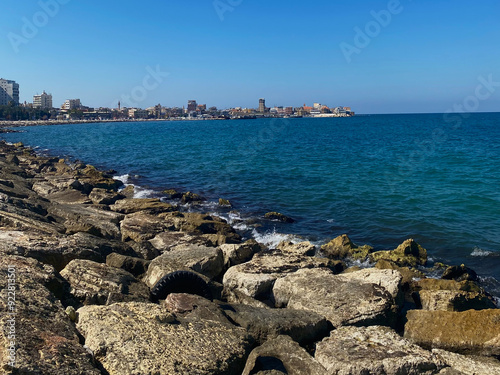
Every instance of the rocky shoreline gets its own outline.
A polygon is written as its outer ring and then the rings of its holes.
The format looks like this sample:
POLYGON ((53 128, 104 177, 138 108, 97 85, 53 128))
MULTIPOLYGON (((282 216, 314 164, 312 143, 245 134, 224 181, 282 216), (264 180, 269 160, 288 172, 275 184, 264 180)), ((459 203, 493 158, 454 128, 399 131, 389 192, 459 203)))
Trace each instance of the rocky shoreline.
MULTIPOLYGON (((500 312, 490 295, 483 290, 474 271, 463 265, 451 266, 441 265, 441 279, 428 278, 417 269, 427 262, 427 251, 410 238, 392 250, 375 251, 369 246, 357 246, 344 234, 319 248, 308 242, 283 242, 271 249, 251 239, 244 242, 239 233, 221 218, 197 212, 183 212, 175 202, 164 202, 159 199, 134 199, 134 186, 123 187, 121 182, 92 166, 39 155, 20 144, 0 144, 0 271, 2 324, 1 349, 2 373, 43 374, 370 374, 500 374, 500 312), (374 268, 347 267, 351 259, 373 262, 374 268)), ((199 199, 195 194, 169 192, 185 204, 199 199)))

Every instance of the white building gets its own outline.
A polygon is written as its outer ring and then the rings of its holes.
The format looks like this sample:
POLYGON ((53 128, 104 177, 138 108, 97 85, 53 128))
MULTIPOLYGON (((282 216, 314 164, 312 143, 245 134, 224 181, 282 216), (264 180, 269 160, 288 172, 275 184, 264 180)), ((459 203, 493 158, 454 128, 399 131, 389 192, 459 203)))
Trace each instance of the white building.
POLYGON ((44 90, 41 95, 35 95, 33 98, 33 106, 34 108, 47 109, 52 109, 53 106, 52 101, 52 94, 47 94, 44 90))
POLYGON ((17 105, 19 104, 19 85, 14 81, 10 80, 6 80, 2 78, 0 81, 0 105, 7 105, 12 102, 17 105))
POLYGON ((82 106, 81 105, 80 99, 67 99, 62 106, 62 109, 67 110, 78 109, 82 106))

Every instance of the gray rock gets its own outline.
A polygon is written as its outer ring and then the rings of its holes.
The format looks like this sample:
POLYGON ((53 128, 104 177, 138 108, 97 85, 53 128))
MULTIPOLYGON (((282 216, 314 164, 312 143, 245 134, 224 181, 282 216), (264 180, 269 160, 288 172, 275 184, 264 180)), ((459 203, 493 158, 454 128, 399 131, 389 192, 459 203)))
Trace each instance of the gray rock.
POLYGON ((89 195, 89 199, 90 198, 94 204, 112 205, 119 200, 125 198, 125 196, 113 190, 109 190, 100 188, 94 188, 89 195))
POLYGON ((288 336, 281 335, 266 342, 252 351, 248 359, 242 375, 261 374, 278 374, 282 373, 292 375, 325 375, 325 368, 320 364, 304 349, 297 343, 288 336))
POLYGON ((197 295, 182 293, 170 293, 164 301, 161 302, 166 308, 170 312, 177 316, 181 316, 190 321, 207 320, 215 321, 228 326, 232 326, 232 323, 227 318, 223 311, 216 303, 197 295))
POLYGON ((106 264, 112 267, 120 268, 130 273, 136 277, 142 276, 146 272, 149 265, 151 261, 140 258, 128 256, 116 253, 110 253, 106 258, 106 264))
POLYGON ((232 266, 246 262, 252 259, 253 255, 261 250, 260 245, 254 240, 249 240, 244 243, 240 244, 224 244, 220 245, 220 249, 222 250, 224 258, 224 265, 227 269, 232 266))
POLYGON ((158 217, 142 212, 137 212, 126 216, 120 223, 120 228, 122 236, 122 241, 132 240, 139 243, 153 239, 158 234, 162 232, 174 229, 173 225, 158 217))
POLYGON ((158 233, 153 239, 150 239, 149 242, 158 250, 162 253, 169 251, 174 247, 179 245, 186 244, 191 244, 204 245, 208 246, 208 240, 199 235, 195 235, 189 234, 183 232, 169 231, 158 233))
POLYGON ((156 304, 146 303, 118 303, 110 306, 86 306, 78 310, 79 320, 77 327, 85 338, 86 345, 93 351, 96 358, 110 374, 215 374, 240 375, 243 369, 245 359, 249 353, 252 343, 244 329, 226 325, 210 320, 185 320, 181 318, 176 319, 166 308, 156 304))
POLYGON ((277 307, 284 306, 290 308, 315 312, 325 317, 336 327, 347 325, 371 325, 375 324, 386 325, 393 325, 395 317, 395 301, 389 292, 382 286, 347 276, 353 274, 341 275, 334 275, 329 269, 303 269, 280 279, 276 280, 272 292, 277 307))
POLYGON ((405 337, 417 344, 425 348, 437 348, 459 353, 463 354, 486 355, 484 356, 500 355, 500 309, 492 309, 488 310, 470 310, 462 312, 412 310, 408 311, 407 316, 408 321, 405 326, 405 337))
POLYGON ((284 309, 274 309, 254 307, 241 304, 227 304, 221 306, 226 314, 233 321, 248 331, 260 343, 265 342, 268 338, 280 335, 288 335, 295 341, 302 343, 309 343, 317 341, 328 334, 329 330, 329 326, 325 318, 312 312, 302 310, 284 309))
POLYGON ((450 372, 450 374, 479 375, 496 375, 500 374, 500 361, 494 358, 473 356, 466 356, 439 349, 433 349, 432 353, 449 366, 455 373, 450 372))
POLYGON ((438 373, 446 365, 431 353, 413 344, 401 337, 395 332, 389 328, 380 326, 371 326, 369 327, 341 327, 331 332, 330 336, 317 344, 315 356, 316 360, 326 368, 328 374, 346 375, 351 374, 396 375, 402 374, 411 375, 425 374, 429 375, 438 373))
POLYGON ((316 250, 316 246, 307 241, 302 242, 298 243, 294 243, 290 241, 281 241, 276 248, 276 249, 280 250, 284 253, 288 253, 296 255, 307 256, 311 256, 315 255, 316 250))
POLYGON ((61 276, 65 278, 69 283, 71 288, 71 294, 85 305, 96 304, 103 305, 118 302, 125 302, 134 301, 145 302, 149 301, 149 288, 141 282, 136 279, 129 272, 100 263, 87 260, 72 260, 61 272, 61 276))

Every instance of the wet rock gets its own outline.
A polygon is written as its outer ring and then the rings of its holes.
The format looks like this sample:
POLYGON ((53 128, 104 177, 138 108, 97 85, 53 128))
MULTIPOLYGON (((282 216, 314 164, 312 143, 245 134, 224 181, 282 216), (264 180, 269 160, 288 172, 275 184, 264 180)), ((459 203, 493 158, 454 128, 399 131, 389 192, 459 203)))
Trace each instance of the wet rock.
POLYGON ((183 194, 181 198, 181 202, 185 204, 185 203, 189 203, 198 202, 204 201, 204 197, 203 199, 200 195, 190 192, 187 192, 183 194))
POLYGON ((219 206, 226 207, 232 207, 232 206, 229 200, 228 200, 221 198, 220 197, 218 202, 219 206))
POLYGON ((428 374, 429 375, 438 373, 440 369, 444 368, 445 364, 430 352, 412 344, 387 327, 373 326, 369 327, 341 327, 331 332, 330 336, 322 340, 316 347, 315 359, 326 368, 328 374, 362 374, 385 375, 397 375, 401 374, 412 375, 428 374))
POLYGON ((302 343, 309 343, 317 341, 329 333, 329 325, 325 318, 319 315, 309 311, 288 309, 274 309, 254 307, 243 304, 225 304, 221 305, 226 315, 233 321, 241 327, 245 328, 259 343, 263 343, 269 338, 281 335, 288 335, 295 341, 302 343))
POLYGON ((97 170, 94 166, 88 165, 83 169, 77 171, 77 177, 83 187, 83 191, 88 194, 95 188, 100 188, 110 190, 116 190, 123 185, 122 181, 113 179, 113 178, 102 171, 97 170))
POLYGON ((222 251, 218 248, 209 247, 197 245, 179 245, 169 251, 154 259, 150 264, 143 280, 149 287, 153 287, 162 277, 169 273, 182 270, 191 270, 206 276, 211 279, 217 278, 222 272, 224 263, 222 251))
POLYGON ((315 255, 316 249, 314 245, 307 241, 302 242, 298 243, 294 243, 290 241, 281 241, 276 248, 276 249, 280 250, 284 253, 288 253, 296 255, 311 256, 315 255))
POLYGON ((166 308, 156 304, 146 303, 118 303, 110 306, 86 306, 78 310, 79 320, 77 327, 85 338, 86 345, 93 351, 94 355, 102 364, 105 370, 112 374, 217 374, 238 375, 242 372, 245 360, 253 343, 244 329, 209 320, 185 320, 181 318, 176 319, 166 308))
POLYGON ((453 369, 457 373, 451 373, 449 374, 477 375, 496 375, 500 374, 500 361, 494 358, 473 356, 466 356, 439 349, 433 349, 432 353, 453 369))
POLYGON ((122 269, 130 273, 136 277, 140 277, 146 272, 149 265, 151 261, 140 258, 128 256, 116 253, 110 253, 106 258, 106 264, 109 266, 122 269))
POLYGON ((356 246, 345 233, 337 237, 326 244, 321 246, 321 250, 324 255, 330 258, 335 259, 344 259, 349 258, 351 259, 362 260, 366 259, 369 254, 373 251, 373 248, 367 245, 361 246, 356 246))
POLYGON ((459 281, 478 281, 478 277, 476 272, 463 264, 459 266, 451 266, 446 269, 441 277, 444 279, 459 281))
POLYGON ((272 252, 259 253, 255 254, 251 261, 238 265, 229 268, 224 275, 223 280, 224 287, 227 293, 234 290, 238 290, 253 298, 260 299, 264 299, 268 298, 272 287, 276 280, 296 271, 305 268, 311 268, 326 267, 331 269, 338 273, 342 271, 345 267, 342 262, 323 258, 299 256, 290 255, 277 250, 272 252))
POLYGON ((182 198, 183 194, 182 192, 178 192, 177 190, 173 189, 167 189, 162 191, 163 194, 167 195, 169 199, 178 199, 182 198))
POLYGON ((394 250, 388 251, 380 251, 369 254, 370 261, 376 262, 381 259, 387 260, 392 262, 399 266, 405 267, 406 266, 411 267, 415 267, 418 265, 425 265, 427 261, 427 251, 412 239, 409 239, 405 241, 394 250))
POLYGON ((277 280, 274 284, 272 292, 277 307, 286 307, 294 309, 300 309, 315 312, 325 317, 336 327, 347 325, 371 325, 375 324, 386 325, 395 325, 395 301, 389 292, 382 286, 354 278, 346 277, 353 274, 342 275, 334 275, 329 269, 321 269, 303 269, 277 280))
POLYGON ((87 260, 72 260, 61 272, 61 276, 65 278, 69 283, 71 288, 71 294, 81 302, 86 305, 95 304, 103 305, 118 302, 126 302, 135 301, 144 302, 149 301, 149 288, 145 285, 137 280, 129 272, 100 263, 87 260))
POLYGON ((112 205, 117 201, 125 198, 125 196, 115 191, 99 188, 94 188, 89 195, 89 197, 92 201, 95 204, 112 205))
POLYGON ((279 221, 285 223, 293 223, 296 221, 295 220, 283 214, 276 212, 269 212, 264 215, 265 219, 279 221))
POLYGON ((50 266, 44 265, 35 260, 14 256, 0 257, 0 287, 2 294, 0 301, 0 308, 3 313, 0 318, 0 323, 3 328, 0 333, 0 343, 2 350, 3 373, 36 374, 66 374, 70 375, 91 374, 98 375, 102 373, 95 367, 91 355, 80 345, 77 332, 65 311, 61 303, 47 287, 55 277, 54 271, 50 266), (15 275, 15 304, 16 314, 14 318, 8 315, 9 309, 7 294, 9 275, 15 275), (8 360, 11 329, 15 329, 16 365, 14 371, 7 366, 8 360))
POLYGON ((120 193, 128 199, 130 199, 134 197, 135 193, 135 189, 134 185, 127 185, 126 187, 120 190, 120 193))
POLYGON ((262 345, 254 349, 249 356, 242 375, 259 374, 279 374, 302 375, 325 375, 325 368, 318 363, 311 355, 297 343, 288 336, 282 335, 267 341, 262 345))
POLYGON ((119 242, 111 241, 100 238, 84 233, 79 233, 69 236, 50 236, 34 232, 12 231, 6 231, 0 230, 0 254, 7 255, 17 255, 34 258, 44 263, 54 266, 57 271, 62 270, 72 259, 85 259, 103 262, 110 253, 115 252, 127 255, 135 255, 134 251, 127 245, 119 242))
POLYGON ((253 255, 260 251, 261 249, 260 245, 254 240, 249 240, 244 243, 240 244, 226 244, 220 245, 220 249, 222 250, 224 259, 224 263, 225 269, 235 265, 239 264, 244 263, 252 259, 253 255))
POLYGON ((464 354, 470 354, 490 356, 494 355, 496 356, 500 355, 500 309, 491 309, 489 310, 470 310, 463 312, 436 311, 414 310, 408 311, 407 316, 408 321, 405 326, 405 338, 407 338, 416 344, 428 349, 433 348, 437 348, 459 353, 464 354))
POLYGON ((150 198, 148 199, 144 198, 142 199, 136 198, 132 199, 123 199, 118 201, 110 207, 111 210, 125 214, 129 214, 142 211, 149 214, 154 215, 165 212, 170 212, 174 211, 175 207, 168 203, 163 203, 160 199, 150 198))

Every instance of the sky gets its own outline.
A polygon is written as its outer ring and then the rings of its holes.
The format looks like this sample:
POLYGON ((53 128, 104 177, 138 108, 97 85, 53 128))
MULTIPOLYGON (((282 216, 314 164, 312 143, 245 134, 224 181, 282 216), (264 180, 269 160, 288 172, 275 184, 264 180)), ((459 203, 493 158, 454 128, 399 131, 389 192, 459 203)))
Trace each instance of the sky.
POLYGON ((34 0, 3 0, 0 6, 0 77, 20 83, 20 101, 32 102, 34 95, 45 91, 53 95, 54 106, 59 106, 65 99, 80 98, 83 104, 92 107, 116 107, 119 99, 123 106, 148 107, 159 103, 165 106, 187 106, 188 99, 219 108, 240 107, 257 108, 259 98, 265 98, 267 106, 299 106, 316 102, 331 106, 349 106, 358 113, 423 113, 455 111, 500 111, 500 2, 496 0, 467 1, 463 0, 355 0, 345 1, 317 0, 313 2, 290 0, 164 0, 160 1, 34 0))

